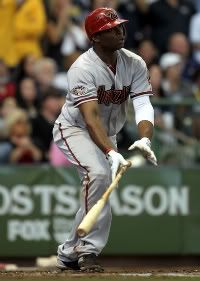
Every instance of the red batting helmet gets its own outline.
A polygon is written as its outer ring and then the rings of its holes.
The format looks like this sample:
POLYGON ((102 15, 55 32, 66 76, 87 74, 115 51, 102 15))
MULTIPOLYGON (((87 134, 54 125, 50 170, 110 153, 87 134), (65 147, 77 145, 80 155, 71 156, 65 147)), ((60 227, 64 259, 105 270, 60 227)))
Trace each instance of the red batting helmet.
POLYGON ((114 9, 110 8, 102 7, 104 8, 98 8, 93 11, 86 17, 85 24, 85 28, 88 38, 91 39, 94 34, 101 31, 110 29, 118 25, 128 21, 129 20, 121 19, 119 18, 116 11, 114 9))

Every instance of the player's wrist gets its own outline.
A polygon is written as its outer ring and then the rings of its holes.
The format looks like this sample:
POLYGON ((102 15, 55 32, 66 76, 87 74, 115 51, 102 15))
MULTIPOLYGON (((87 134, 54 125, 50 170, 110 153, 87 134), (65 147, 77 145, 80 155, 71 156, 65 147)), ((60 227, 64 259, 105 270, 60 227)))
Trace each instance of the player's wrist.
POLYGON ((107 156, 109 152, 113 150, 114 152, 114 149, 110 147, 106 148, 105 147, 104 152, 107 156))
POLYGON ((148 137, 144 137, 140 139, 144 142, 146 142, 144 143, 150 147, 151 147, 151 141, 148 137))

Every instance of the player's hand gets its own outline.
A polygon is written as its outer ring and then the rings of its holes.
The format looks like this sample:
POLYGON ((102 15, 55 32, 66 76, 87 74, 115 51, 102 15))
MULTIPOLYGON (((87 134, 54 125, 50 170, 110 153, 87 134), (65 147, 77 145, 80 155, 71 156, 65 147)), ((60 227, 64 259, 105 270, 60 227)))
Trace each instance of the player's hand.
POLYGON ((144 157, 150 161, 153 165, 157 166, 157 161, 156 157, 154 153, 151 149, 151 142, 148 138, 144 137, 143 138, 139 140, 134 142, 128 149, 128 150, 139 149, 142 153, 144 157))
POLYGON ((128 163, 121 154, 113 150, 112 150, 108 152, 107 155, 108 160, 111 166, 112 178, 113 181, 116 176, 116 174, 120 165, 127 165, 128 163))

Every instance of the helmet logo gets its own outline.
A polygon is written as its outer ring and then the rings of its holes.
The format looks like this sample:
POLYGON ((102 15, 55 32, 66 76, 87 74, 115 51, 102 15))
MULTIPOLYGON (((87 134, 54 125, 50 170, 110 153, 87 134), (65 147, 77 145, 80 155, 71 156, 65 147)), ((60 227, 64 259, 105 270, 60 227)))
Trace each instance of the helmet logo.
POLYGON ((105 16, 111 19, 112 20, 116 20, 118 17, 117 13, 114 11, 107 11, 105 14, 105 16))

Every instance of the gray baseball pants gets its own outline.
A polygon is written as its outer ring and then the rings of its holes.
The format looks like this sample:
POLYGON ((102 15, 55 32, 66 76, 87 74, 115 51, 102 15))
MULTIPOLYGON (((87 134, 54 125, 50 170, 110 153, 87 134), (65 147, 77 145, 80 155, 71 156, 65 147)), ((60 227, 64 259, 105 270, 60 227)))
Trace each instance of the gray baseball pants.
MULTIPOLYGON (((53 133, 54 141, 61 150, 66 156, 69 161, 76 166, 80 176, 82 186, 80 208, 76 214, 70 235, 66 241, 58 247, 58 259, 66 262, 77 260, 80 256, 91 253, 98 255, 102 250, 106 244, 108 239, 112 217, 110 204, 108 202, 103 209, 94 227, 86 236, 81 238, 77 235, 76 230, 85 215, 88 211, 100 198, 110 184, 111 182, 111 172, 109 164, 104 154, 91 139, 87 130, 78 127, 66 126, 63 128, 61 123, 55 123, 53 133)), ((116 144, 116 137, 112 137, 111 140, 116 144)))

